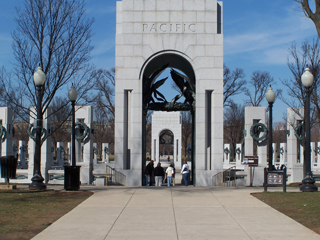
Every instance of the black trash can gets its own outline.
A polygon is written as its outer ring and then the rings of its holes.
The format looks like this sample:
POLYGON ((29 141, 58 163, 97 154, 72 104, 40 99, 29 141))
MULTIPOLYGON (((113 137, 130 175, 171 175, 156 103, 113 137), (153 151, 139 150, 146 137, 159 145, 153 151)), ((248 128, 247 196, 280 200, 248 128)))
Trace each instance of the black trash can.
POLYGON ((10 155, 11 156, 6 156, 0 157, 1 176, 1 178, 5 178, 7 181, 8 183, 10 178, 16 178, 17 160, 15 157, 10 155))
POLYGON ((76 191, 80 189, 80 167, 82 166, 65 166, 64 177, 64 189, 67 190, 76 191))

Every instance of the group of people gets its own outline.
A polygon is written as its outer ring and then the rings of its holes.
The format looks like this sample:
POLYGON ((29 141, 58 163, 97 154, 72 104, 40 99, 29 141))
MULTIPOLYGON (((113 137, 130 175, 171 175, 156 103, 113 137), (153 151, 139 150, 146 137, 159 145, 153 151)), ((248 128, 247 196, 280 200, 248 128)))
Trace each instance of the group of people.
MULTIPOLYGON (((168 187, 173 186, 175 186, 175 168, 173 163, 172 162, 165 172, 162 166, 161 168, 161 164, 159 161, 156 167, 154 169, 154 162, 152 159, 147 165, 145 170, 146 184, 148 186, 152 186, 153 184, 153 179, 155 183, 155 186, 162 186, 162 183, 166 177, 167 181, 167 185, 168 187)), ((189 174, 190 170, 186 160, 185 160, 180 173, 182 176, 184 181, 184 185, 188 187, 188 184, 189 174)))

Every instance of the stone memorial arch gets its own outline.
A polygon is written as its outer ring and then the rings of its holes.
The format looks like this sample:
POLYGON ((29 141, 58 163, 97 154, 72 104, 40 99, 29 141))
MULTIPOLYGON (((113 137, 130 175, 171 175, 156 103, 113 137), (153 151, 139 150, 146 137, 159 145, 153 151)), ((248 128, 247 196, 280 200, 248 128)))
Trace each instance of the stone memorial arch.
POLYGON ((151 123, 152 127, 151 132, 151 159, 155 161, 155 165, 161 160, 166 163, 161 165, 165 167, 170 165, 169 164, 173 163, 178 170, 182 164, 181 159, 181 114, 178 112, 163 112, 157 111, 152 114, 151 119, 151 123))
POLYGON ((141 186, 143 182, 143 171, 146 159, 145 129, 146 125, 146 115, 148 110, 159 111, 190 111, 192 116, 192 174, 193 184, 197 186, 210 186, 212 182, 212 176, 223 170, 223 45, 222 22, 222 3, 215 0, 123 0, 117 2, 116 50, 115 69, 115 169, 125 174, 128 186, 141 186), (160 80, 158 78, 165 70, 170 70, 170 74, 181 93, 172 99, 165 99, 164 94, 156 90, 166 81, 167 77, 160 80), (185 99, 184 103, 177 101, 181 96, 185 99))

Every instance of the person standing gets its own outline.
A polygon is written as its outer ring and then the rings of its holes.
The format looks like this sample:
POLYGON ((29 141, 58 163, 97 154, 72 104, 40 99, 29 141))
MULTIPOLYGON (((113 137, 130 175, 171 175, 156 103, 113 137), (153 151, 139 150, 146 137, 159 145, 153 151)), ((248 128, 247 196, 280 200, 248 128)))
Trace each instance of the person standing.
POLYGON ((189 172, 189 167, 186 160, 184 160, 184 163, 182 167, 180 175, 181 174, 182 174, 185 186, 188 186, 189 172))
POLYGON ((154 170, 154 162, 155 161, 151 160, 150 161, 147 165, 145 170, 146 182, 147 186, 152 186, 153 182, 154 170))
POLYGON ((159 188, 162 184, 163 177, 165 176, 164 170, 161 166, 161 165, 160 161, 157 165, 158 166, 154 169, 155 181, 155 186, 159 186, 159 188))
POLYGON ((174 168, 172 162, 169 167, 166 169, 167 179, 167 186, 170 187, 172 182, 172 178, 174 173, 174 168))
POLYGON ((175 186, 175 174, 176 170, 174 166, 174 163, 172 163, 173 169, 172 181, 172 185, 175 186))

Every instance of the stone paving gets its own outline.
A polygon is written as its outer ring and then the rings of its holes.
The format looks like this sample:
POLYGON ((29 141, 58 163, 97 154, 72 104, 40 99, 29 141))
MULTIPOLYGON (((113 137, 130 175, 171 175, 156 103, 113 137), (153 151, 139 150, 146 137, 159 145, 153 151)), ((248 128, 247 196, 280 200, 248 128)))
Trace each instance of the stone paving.
POLYGON ((282 239, 300 240, 305 239, 320 239, 319 235, 253 197, 249 193, 254 192, 260 192, 264 190, 258 187, 252 188, 245 187, 241 188, 207 187, 203 188, 190 186, 162 187, 85 187, 80 188, 94 191, 94 195, 88 199, 33 238, 34 240, 51 239, 89 239, 93 240, 112 239, 170 239, 189 240, 208 239, 282 239))

